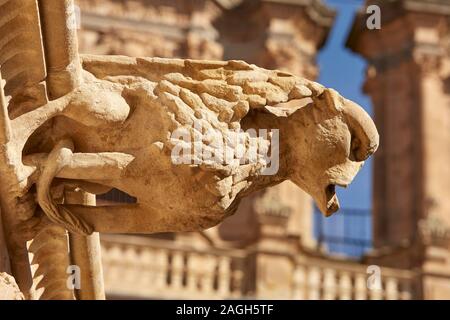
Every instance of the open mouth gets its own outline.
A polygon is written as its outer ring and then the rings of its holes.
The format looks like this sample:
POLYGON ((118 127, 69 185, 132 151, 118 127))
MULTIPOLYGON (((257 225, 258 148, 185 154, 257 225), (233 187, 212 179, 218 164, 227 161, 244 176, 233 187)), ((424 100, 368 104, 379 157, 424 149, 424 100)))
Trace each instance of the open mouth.
POLYGON ((336 194, 336 185, 334 184, 330 184, 325 188, 326 202, 326 216, 330 216, 334 213, 339 210, 340 207, 339 200, 336 194))

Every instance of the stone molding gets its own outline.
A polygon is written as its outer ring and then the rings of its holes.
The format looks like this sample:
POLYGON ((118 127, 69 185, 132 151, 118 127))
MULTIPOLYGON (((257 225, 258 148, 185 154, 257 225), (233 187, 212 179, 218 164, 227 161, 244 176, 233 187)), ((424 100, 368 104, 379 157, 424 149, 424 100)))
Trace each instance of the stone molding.
MULTIPOLYGON (((368 2, 364 8, 360 10, 354 20, 351 31, 346 43, 347 47, 355 51, 361 36, 366 30, 366 16, 365 8, 369 5, 374 4, 380 6, 382 13, 382 24, 387 24, 404 16, 409 13, 420 13, 431 14, 450 17, 450 2, 446 0, 425 0, 427 1, 419 0, 373 0, 368 2)), ((376 33, 380 31, 372 31, 376 33)))

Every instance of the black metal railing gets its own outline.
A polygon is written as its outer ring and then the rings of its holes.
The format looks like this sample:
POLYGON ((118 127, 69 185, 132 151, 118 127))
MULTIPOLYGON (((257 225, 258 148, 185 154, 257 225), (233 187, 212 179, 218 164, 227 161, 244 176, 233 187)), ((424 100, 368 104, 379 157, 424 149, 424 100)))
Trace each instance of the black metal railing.
POLYGON ((372 222, 371 211, 368 209, 342 209, 336 214, 328 218, 324 217, 316 207, 314 213, 314 236, 317 241, 319 246, 325 247, 330 254, 339 254, 354 257, 359 257, 372 248, 372 222))
POLYGON ((107 193, 99 195, 97 195, 96 199, 101 201, 101 200, 109 202, 118 203, 136 203, 137 199, 129 195, 128 194, 117 189, 113 189, 107 193))

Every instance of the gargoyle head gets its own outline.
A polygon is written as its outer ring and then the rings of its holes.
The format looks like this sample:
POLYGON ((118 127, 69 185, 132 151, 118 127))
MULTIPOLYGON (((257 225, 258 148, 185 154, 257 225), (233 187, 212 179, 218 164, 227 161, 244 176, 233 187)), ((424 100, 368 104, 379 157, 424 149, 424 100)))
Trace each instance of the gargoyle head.
MULTIPOLYGON (((340 96, 337 92, 331 89, 325 89, 321 94, 310 99, 310 103, 300 102, 304 105, 288 117, 285 128, 280 134, 281 139, 287 149, 289 163, 288 168, 288 178, 313 197, 322 213, 328 217, 339 209, 339 202, 335 192, 335 186, 346 187, 351 183, 367 158, 375 152, 379 144, 379 136, 374 123, 368 114, 357 104, 340 96)), ((295 101, 289 102, 295 109, 295 101)))

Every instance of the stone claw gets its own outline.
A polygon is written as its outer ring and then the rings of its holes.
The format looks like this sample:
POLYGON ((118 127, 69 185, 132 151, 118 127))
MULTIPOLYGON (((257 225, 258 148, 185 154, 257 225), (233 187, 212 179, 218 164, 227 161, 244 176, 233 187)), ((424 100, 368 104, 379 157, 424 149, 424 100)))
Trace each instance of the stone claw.
POLYGON ((36 185, 37 189, 37 197, 39 205, 47 217, 53 222, 64 227, 71 232, 84 235, 90 235, 93 231, 92 227, 87 224, 69 211, 63 207, 55 203, 50 191, 53 180, 62 169, 69 164, 73 156, 73 143, 69 140, 63 140, 56 144, 56 145, 49 155, 44 165, 44 167, 36 185))

